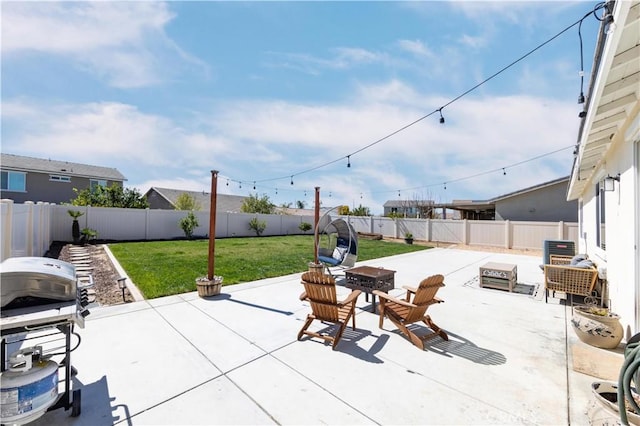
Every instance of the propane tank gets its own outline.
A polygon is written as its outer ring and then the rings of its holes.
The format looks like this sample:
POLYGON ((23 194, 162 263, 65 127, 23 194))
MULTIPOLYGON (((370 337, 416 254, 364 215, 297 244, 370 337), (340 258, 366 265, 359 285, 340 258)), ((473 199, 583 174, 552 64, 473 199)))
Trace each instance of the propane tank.
POLYGON ((11 354, 7 371, 0 373, 0 419, 2 424, 22 424, 30 422, 42 416, 50 406, 54 404, 58 397, 58 363, 42 358, 42 346, 26 348, 11 354))

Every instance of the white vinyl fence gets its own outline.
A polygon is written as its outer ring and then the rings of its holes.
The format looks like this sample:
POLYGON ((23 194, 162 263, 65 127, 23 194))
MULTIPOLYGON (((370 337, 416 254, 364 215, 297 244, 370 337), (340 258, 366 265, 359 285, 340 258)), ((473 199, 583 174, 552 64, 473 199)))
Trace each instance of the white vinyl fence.
MULTIPOLYGON (((84 213, 79 219, 80 229, 89 228, 97 231, 99 240, 118 241, 163 240, 183 238, 185 234, 179 226, 179 220, 187 215, 186 211, 65 206, 28 202, 18 205, 9 200, 1 200, 1 235, 0 260, 20 256, 43 256, 49 248, 52 241, 72 242, 72 219, 67 210, 75 210, 84 213)), ((341 216, 359 232, 380 234, 392 238, 403 238, 408 231, 413 235, 413 239, 432 242, 491 246, 509 248, 542 250, 543 240, 572 240, 578 243, 578 223, 551 222, 472 221, 466 220, 416 219, 395 219, 384 217, 367 217, 341 216)), ((263 236, 303 234, 298 227, 303 222, 314 223, 314 216, 248 214, 244 213, 218 213, 216 217, 216 238, 255 236, 255 232, 249 228, 249 221, 254 218, 267 223, 263 236)), ((194 232, 195 237, 208 237, 209 227, 209 211, 195 212, 199 225, 194 232)))

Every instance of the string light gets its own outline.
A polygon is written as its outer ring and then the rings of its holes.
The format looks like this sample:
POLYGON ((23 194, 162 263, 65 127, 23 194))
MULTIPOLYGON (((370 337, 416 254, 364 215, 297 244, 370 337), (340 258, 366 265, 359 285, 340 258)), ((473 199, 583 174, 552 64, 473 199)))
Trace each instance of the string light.
POLYGON ((502 170, 503 170, 503 175, 506 175, 506 171, 504 167, 502 170))
MULTIPOLYGON (((575 26, 579 25, 579 34, 581 45, 582 46, 581 24, 589 15, 593 14, 595 18, 606 23, 612 27, 614 26, 612 14, 609 9, 613 7, 610 3, 604 2, 596 5, 591 11, 575 22, 569 25, 551 37, 500 69, 491 75, 449 101, 437 109, 390 133, 347 155, 348 162, 347 167, 351 168, 350 157, 386 140, 405 130, 432 115, 439 112, 439 122, 444 125, 445 121, 442 110, 446 107, 461 99, 498 76, 507 70, 524 60, 556 39, 575 26), (605 10, 602 17, 597 16, 596 12, 603 9, 605 10)), ((293 185, 293 176, 300 174, 309 173, 337 162, 345 157, 339 158, 293 174, 291 177, 291 185, 293 185)), ((263 179, 255 182, 262 182, 285 179, 286 175, 281 177, 263 179)), ((585 72, 581 71, 581 90, 585 72)), ((579 117, 585 117, 587 112, 583 111, 579 113, 579 117)), ((582 99, 583 91, 579 97, 579 103, 582 99)), ((583 60, 581 56, 581 69, 583 60)))
POLYGON ((254 190, 256 190, 256 183, 254 180, 253 189, 254 190))
POLYGON ((229 186, 229 181, 227 178, 226 186, 229 186))
POLYGON ((444 190, 446 190, 447 189, 446 182, 444 184, 444 190))

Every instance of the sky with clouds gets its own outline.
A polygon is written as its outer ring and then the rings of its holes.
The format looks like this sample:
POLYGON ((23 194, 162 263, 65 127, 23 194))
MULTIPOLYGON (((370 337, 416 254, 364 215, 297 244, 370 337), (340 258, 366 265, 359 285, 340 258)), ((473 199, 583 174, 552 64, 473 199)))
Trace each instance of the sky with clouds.
MULTIPOLYGON (((312 207, 315 187, 320 187, 323 206, 362 205, 379 215, 386 200, 429 199, 439 202, 488 199, 570 174, 579 125, 580 45, 577 22, 592 10, 596 3, 583 1, 501 2, 114 2, 1 2, 2 152, 117 168, 127 179, 124 185, 145 192, 152 186, 210 191, 212 169, 220 172, 218 192, 237 195, 266 194, 276 204, 303 202, 312 207), (483 84, 477 85, 571 26, 565 32, 483 84), (441 106, 445 124, 439 123, 441 106)), ((591 14, 581 23, 586 93, 599 21, 591 14)))

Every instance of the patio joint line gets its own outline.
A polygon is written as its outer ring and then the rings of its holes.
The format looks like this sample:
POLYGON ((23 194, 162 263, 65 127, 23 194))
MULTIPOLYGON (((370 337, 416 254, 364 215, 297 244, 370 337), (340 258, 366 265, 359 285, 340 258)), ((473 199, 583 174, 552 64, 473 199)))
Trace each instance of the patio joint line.
POLYGON ((482 400, 473 395, 459 390, 445 383, 414 370, 402 365, 402 364, 395 362, 390 359, 383 357, 380 358, 387 360, 386 361, 412 373, 424 378, 432 382, 442 386, 452 391, 457 394, 463 395, 482 404, 492 408, 496 410, 506 414, 510 419, 516 419, 520 421, 525 424, 527 423, 527 419, 521 416, 515 415, 508 411, 502 408, 495 405, 482 400))
POLYGON ((565 375, 566 383, 566 388, 567 410, 567 424, 571 426, 571 394, 570 389, 571 385, 570 380, 570 374, 569 367, 570 369, 569 360, 569 344, 568 329, 569 325, 567 321, 567 308, 565 304, 564 313, 564 320, 565 328, 564 326, 565 340, 565 369, 566 377, 565 375))
MULTIPOLYGON (((345 405, 369 420, 375 424, 381 425, 383 424, 372 418, 368 415, 344 400, 329 390, 312 379, 286 363, 286 362, 270 352, 269 355, 274 359, 289 369, 310 382, 345 405)), ((297 342, 296 340, 275 350, 279 350, 285 347, 293 344, 297 342)))
MULTIPOLYGON (((245 395, 262 411, 277 424, 280 424, 272 415, 253 398, 247 392, 228 376, 228 374, 238 369, 269 355, 271 353, 263 348, 239 334, 198 307, 188 302, 188 303, 199 311, 251 344, 265 353, 244 363, 225 371, 219 367, 181 332, 158 310, 154 307, 152 307, 161 318, 184 339, 213 366, 221 373, 203 382, 181 392, 140 412, 129 417, 131 418, 163 404, 221 377, 225 377, 228 380, 241 392, 245 395)), ((292 342, 276 349, 277 350, 292 343, 292 342)), ((121 420, 125 421, 126 419, 121 420)))

